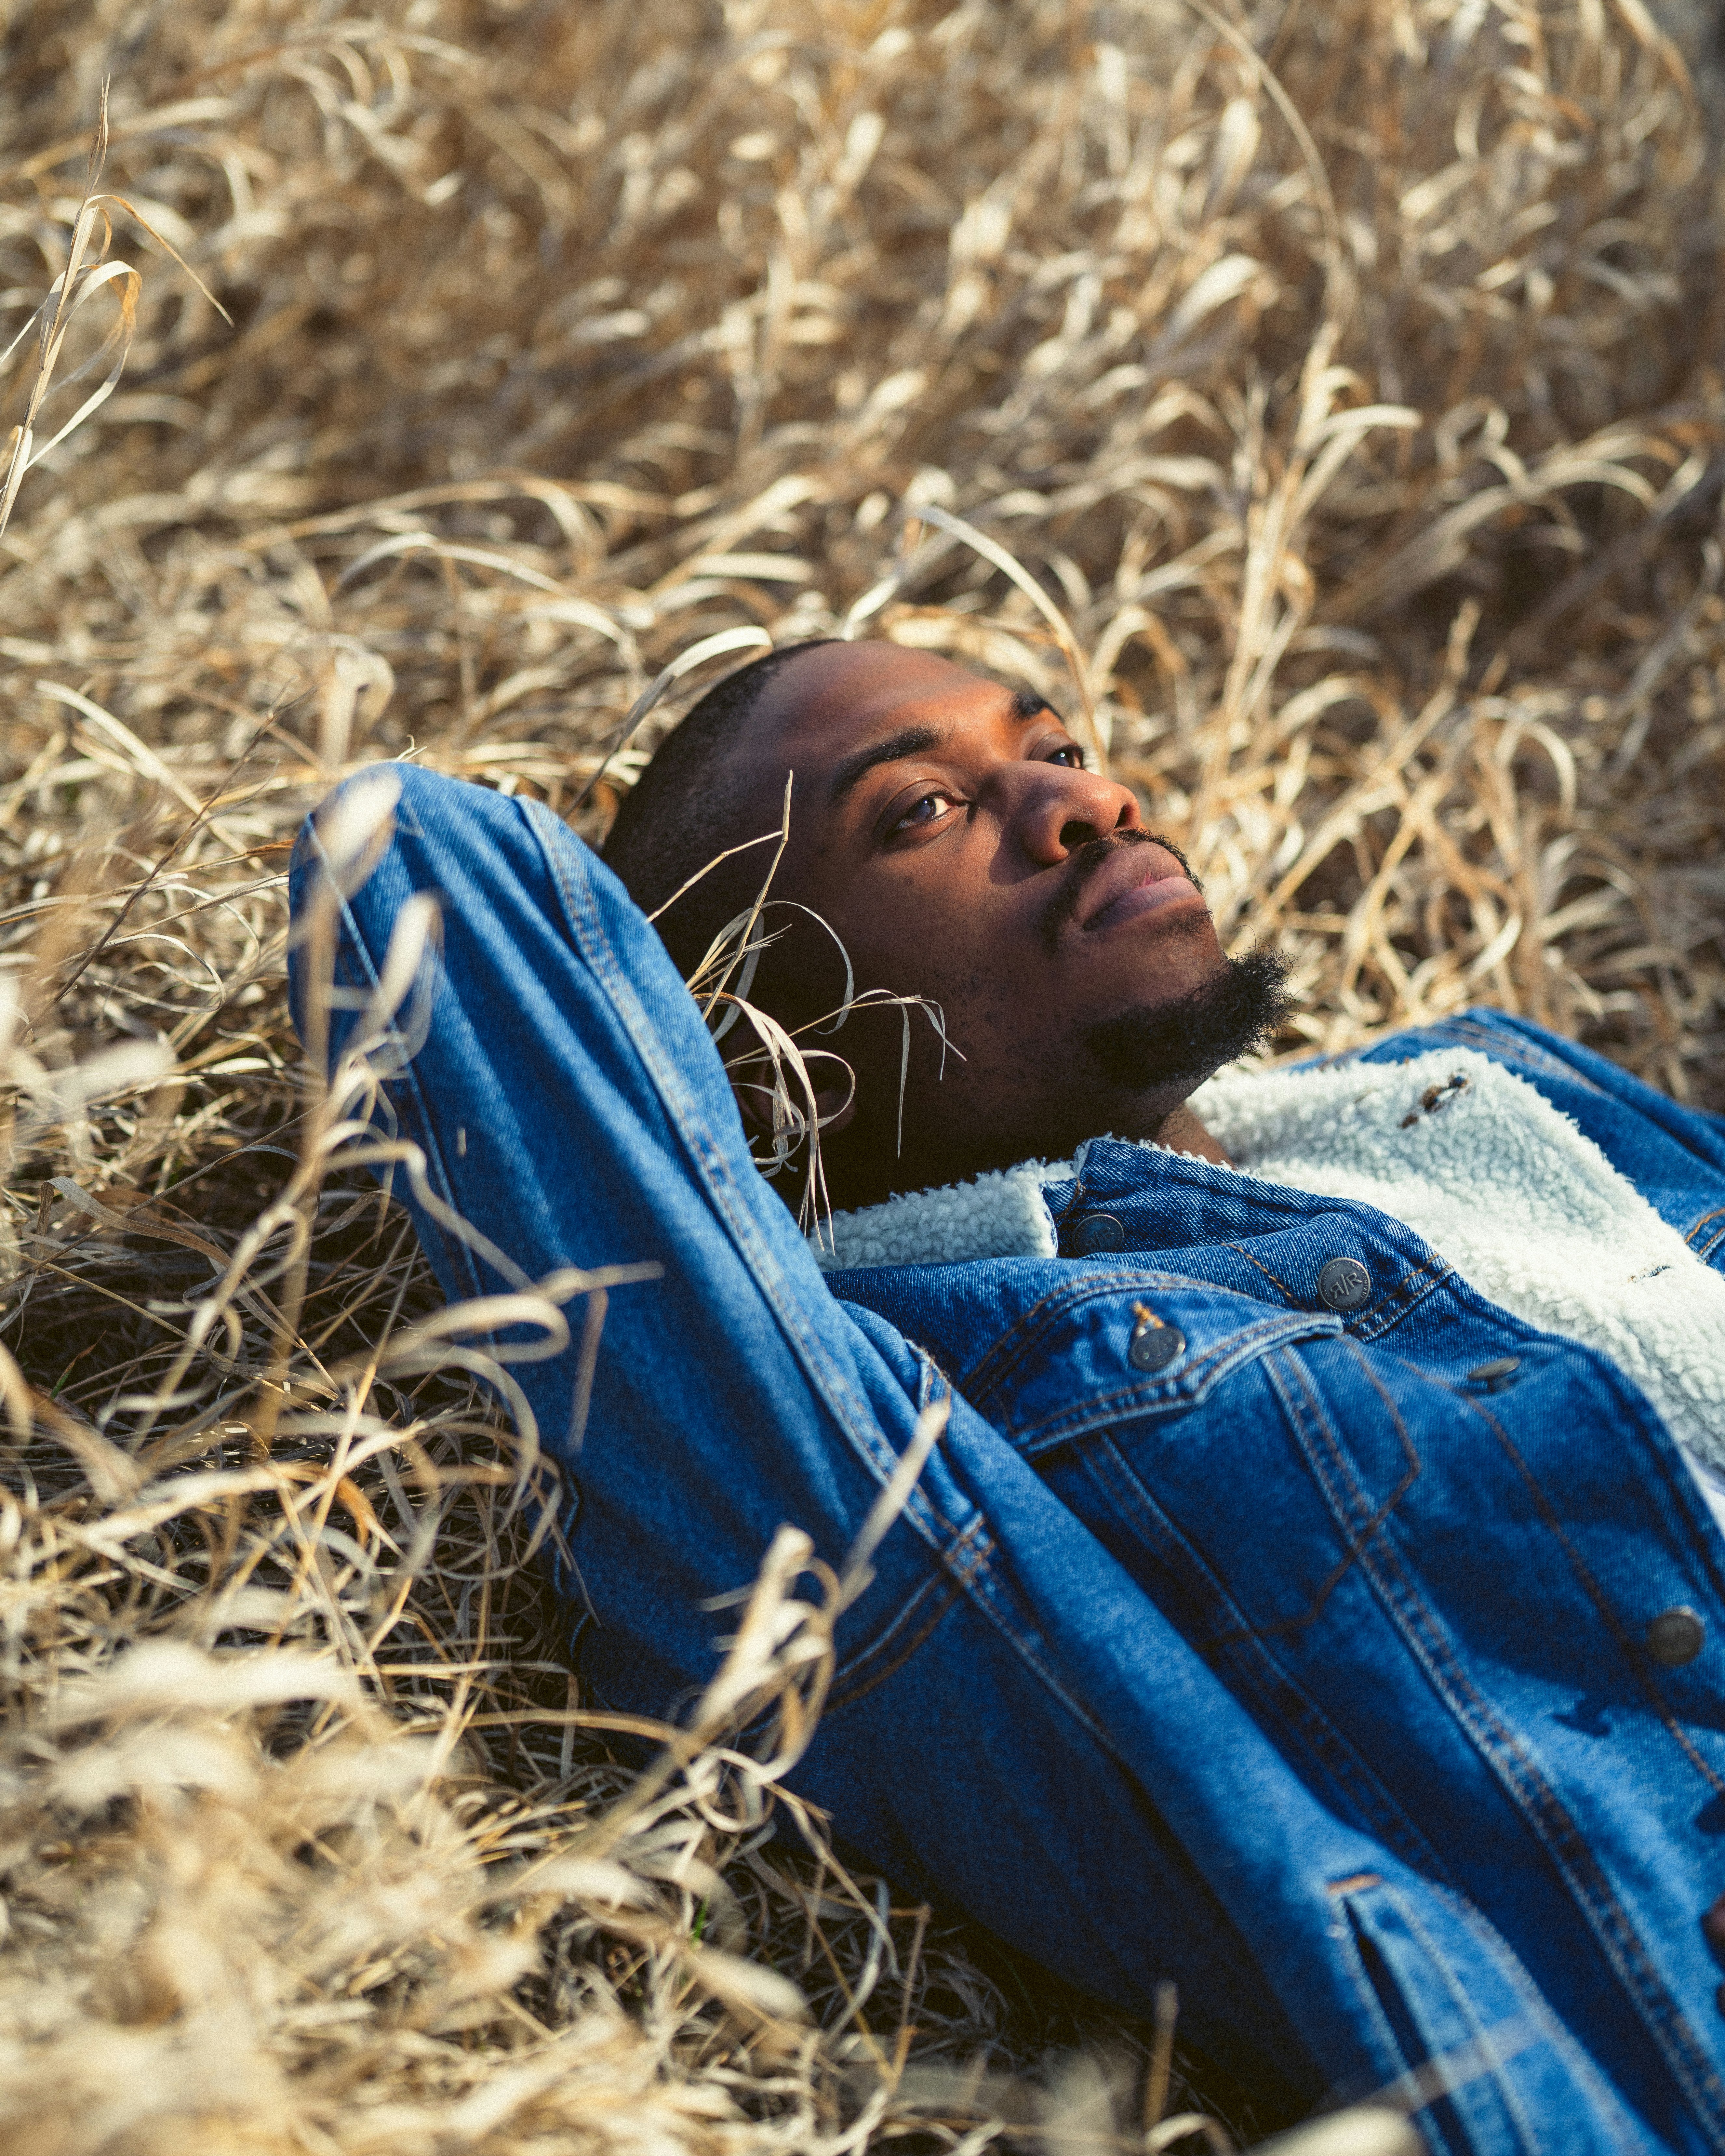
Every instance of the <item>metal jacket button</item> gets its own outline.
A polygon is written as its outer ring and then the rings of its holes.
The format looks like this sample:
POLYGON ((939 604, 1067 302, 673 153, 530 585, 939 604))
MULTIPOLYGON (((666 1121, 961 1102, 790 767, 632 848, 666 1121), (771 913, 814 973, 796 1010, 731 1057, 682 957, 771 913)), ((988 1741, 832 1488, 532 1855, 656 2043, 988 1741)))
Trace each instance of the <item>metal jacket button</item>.
POLYGON ((1504 1389, 1520 1365, 1520 1358, 1505 1355, 1481 1365, 1467 1372, 1467 1381, 1481 1384, 1489 1394, 1504 1389))
POLYGON ((1372 1278, 1366 1266, 1355 1258, 1338 1257, 1328 1260, 1320 1270, 1317 1283, 1319 1297, 1330 1308, 1339 1312, 1357 1310, 1371 1298, 1372 1278))
MULTIPOLYGON (((1722 1896, 1712 1904, 1701 1920, 1703 1938, 1717 1961, 1725 1964, 1725 1896, 1722 1896)), ((1721 1984, 1715 1993, 1716 2007, 1725 2016, 1725 1984, 1721 1984)))
POLYGON ((1180 1354, 1186 1344, 1184 1335, 1177 1327, 1158 1319, 1141 1305, 1137 1305, 1138 1319, 1128 1346, 1128 1359, 1137 1370, 1153 1374, 1165 1368, 1180 1354))
POLYGON ((1722 1896, 1711 1905, 1702 1918, 1701 1925, 1706 1942, 1717 1959, 1725 1965, 1725 1894, 1722 1896))
POLYGON ((1116 1216, 1106 1212, 1097 1212, 1083 1216, 1072 1224, 1070 1233, 1081 1255, 1122 1250, 1125 1244, 1125 1233, 1122 1224, 1116 1216))
POLYGON ((1649 1625, 1646 1636, 1649 1650, 1656 1662, 1665 1667, 1679 1667, 1692 1662, 1701 1653, 1705 1637, 1705 1623, 1697 1612, 1686 1605, 1677 1605, 1659 1614, 1649 1625))

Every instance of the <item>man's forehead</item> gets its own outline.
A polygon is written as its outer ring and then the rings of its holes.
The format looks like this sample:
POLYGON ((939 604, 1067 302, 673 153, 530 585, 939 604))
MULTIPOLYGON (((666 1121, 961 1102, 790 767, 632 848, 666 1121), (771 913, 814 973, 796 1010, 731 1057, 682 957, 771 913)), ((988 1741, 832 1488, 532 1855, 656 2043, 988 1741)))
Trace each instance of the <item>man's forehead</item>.
POLYGON ((779 670, 762 693, 750 744, 777 759, 789 752, 803 768, 824 768, 879 740, 920 724, 939 734, 968 720, 1014 719, 1026 700, 937 655, 881 642, 860 642, 816 646, 779 670))

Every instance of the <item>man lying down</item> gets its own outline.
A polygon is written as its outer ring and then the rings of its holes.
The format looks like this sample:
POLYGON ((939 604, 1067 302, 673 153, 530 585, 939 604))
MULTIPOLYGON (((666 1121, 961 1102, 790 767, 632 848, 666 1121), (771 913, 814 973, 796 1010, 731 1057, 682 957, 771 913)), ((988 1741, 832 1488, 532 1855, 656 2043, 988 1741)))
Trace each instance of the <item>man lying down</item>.
MULTIPOLYGON (((950 1394, 950 1420, 840 1631, 832 1702, 792 1784, 904 1893, 937 1897, 1096 1997, 1140 2013, 1175 1979, 1185 2033, 1271 2118, 1390 2085, 1437 2150, 1725 2150, 1725 2025, 1715 2000, 1725 1922, 1725 1546, 1712 1516, 1725 1462, 1725 1121, 1681 1108, 1597 1056, 1523 1021, 1478 1011, 1314 1069, 1211 1076, 1262 1036, 1284 1005, 1272 958, 1228 959, 1183 859, 1045 706, 927 654, 861 642, 797 646, 742 668, 697 704, 626 800, 601 864, 547 809, 404 766, 389 844, 342 911, 338 982, 374 982, 404 901, 438 895, 443 942, 423 1040, 388 1090, 403 1135, 424 1149, 431 1190, 484 1240, 455 1240, 421 1204, 417 1224, 449 1298, 503 1291, 562 1269, 655 1258, 663 1279, 614 1293, 567 1507, 569 1627, 586 1697, 615 1710, 675 1714, 716 1667, 714 1598, 745 1585, 782 1522, 839 1563, 932 1401, 950 1394), (880 999, 803 1045, 843 1050, 856 1079, 822 1093, 833 1242, 812 1245, 752 1162, 745 1125, 771 1127, 757 1069, 732 1083, 682 977, 757 892, 771 848, 742 850, 670 901, 706 862, 778 826, 788 773, 793 803, 754 1001, 791 1029, 828 1019, 851 985, 937 1006, 945 1033, 880 999)), ((577 1354, 515 1367, 549 1439, 570 1428, 577 1354)), ((295 871, 300 907, 327 871, 309 832, 295 871)))

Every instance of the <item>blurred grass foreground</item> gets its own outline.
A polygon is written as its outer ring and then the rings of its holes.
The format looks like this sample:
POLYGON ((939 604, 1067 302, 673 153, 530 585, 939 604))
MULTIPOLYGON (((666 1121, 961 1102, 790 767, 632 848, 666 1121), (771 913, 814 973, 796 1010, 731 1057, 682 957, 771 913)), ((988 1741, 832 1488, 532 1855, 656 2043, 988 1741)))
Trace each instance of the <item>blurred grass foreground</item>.
MULTIPOLYGON (((738 1694, 780 1701, 780 1757, 801 1743, 829 1622, 775 1550, 712 1701, 619 1764, 568 1683, 533 1560, 552 1485, 531 1431, 501 1413, 426 1281, 404 1224, 349 1168, 284 1011, 285 861, 298 819, 342 771, 400 754, 572 811, 643 685, 700 639, 752 624, 779 640, 855 627, 1076 694, 1045 615, 989 559, 938 534, 918 506, 957 512, 1012 555, 1070 621, 1112 764, 1190 837, 1227 935, 1279 937, 1302 1000, 1281 1049, 1333 1048, 1483 1000, 1573 1031, 1682 1098, 1725 1108, 1725 392, 1707 108, 1640 0, 35 0, 12 8, 0 85, 7 465, 0 547, 0 978, 9 1154, 0 1221, 0 2134, 13 2156, 712 2152, 1229 2147, 1252 2123, 1194 2127, 1160 2033, 1077 2021, 1068 2065, 1029 2089, 1016 2076, 1053 2022, 959 1935, 842 1870, 812 1819, 761 1846, 776 1760, 741 1768, 706 1742, 738 1694)), ((676 685, 578 814, 591 837, 711 665, 676 685)))

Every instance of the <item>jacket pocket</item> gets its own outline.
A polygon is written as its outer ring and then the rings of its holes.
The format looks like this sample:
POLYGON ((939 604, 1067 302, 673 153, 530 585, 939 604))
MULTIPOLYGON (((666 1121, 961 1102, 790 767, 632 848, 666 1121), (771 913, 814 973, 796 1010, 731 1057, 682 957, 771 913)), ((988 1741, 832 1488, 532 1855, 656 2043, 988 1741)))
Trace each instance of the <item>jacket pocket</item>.
POLYGON ((1034 1306, 958 1382, 957 1389, 1026 1458, 1096 1430, 1190 1409, 1244 1365, 1290 1342, 1340 1334, 1344 1321, 1335 1313, 1281 1310, 1213 1283, 1145 1268, 1132 1267, 1086 1276, 1034 1306))

